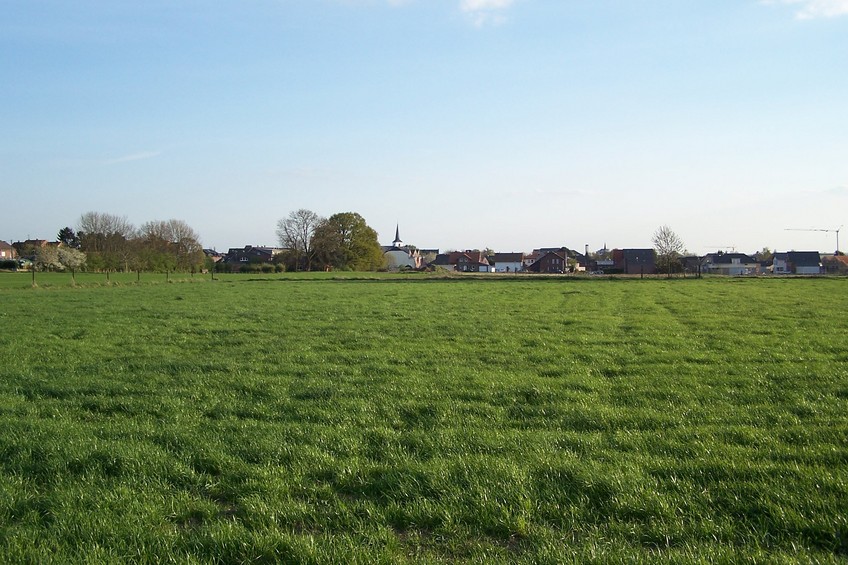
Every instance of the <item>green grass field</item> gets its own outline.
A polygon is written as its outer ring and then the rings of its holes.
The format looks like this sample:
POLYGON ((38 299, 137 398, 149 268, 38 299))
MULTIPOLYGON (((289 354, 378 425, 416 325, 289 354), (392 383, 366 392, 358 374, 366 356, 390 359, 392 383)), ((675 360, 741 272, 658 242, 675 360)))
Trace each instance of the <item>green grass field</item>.
POLYGON ((304 563, 667 561, 846 562, 848 545, 848 279, 586 280, 340 275, 186 277, 167 285, 162 274, 103 283, 103 275, 82 275, 81 286, 71 287, 68 275, 41 275, 34 290, 27 275, 0 273, 0 560, 5 562, 304 563))

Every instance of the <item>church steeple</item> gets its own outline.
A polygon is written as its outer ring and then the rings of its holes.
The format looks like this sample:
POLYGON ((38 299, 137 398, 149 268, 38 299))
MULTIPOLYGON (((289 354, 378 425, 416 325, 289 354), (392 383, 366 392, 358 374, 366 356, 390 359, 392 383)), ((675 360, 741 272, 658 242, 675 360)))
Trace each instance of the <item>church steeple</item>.
POLYGON ((398 248, 402 247, 403 242, 400 238, 399 233, 399 225, 396 225, 396 233, 395 238, 393 242, 393 247, 398 248))

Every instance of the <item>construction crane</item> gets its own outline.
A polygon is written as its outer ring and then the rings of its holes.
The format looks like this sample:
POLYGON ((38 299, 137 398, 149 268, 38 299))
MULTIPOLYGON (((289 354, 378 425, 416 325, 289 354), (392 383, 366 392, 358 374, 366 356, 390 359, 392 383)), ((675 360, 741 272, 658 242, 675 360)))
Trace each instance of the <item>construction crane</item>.
POLYGON ((734 245, 726 246, 722 246, 710 245, 706 247, 713 248, 714 248, 718 251, 726 252, 729 251, 733 253, 737 252, 736 251, 736 246, 734 245))
POLYGON ((833 229, 811 228, 788 228, 784 231, 810 231, 831 233, 832 232, 836 234, 836 255, 840 255, 839 246, 839 233, 844 226, 840 226, 839 228, 833 229))

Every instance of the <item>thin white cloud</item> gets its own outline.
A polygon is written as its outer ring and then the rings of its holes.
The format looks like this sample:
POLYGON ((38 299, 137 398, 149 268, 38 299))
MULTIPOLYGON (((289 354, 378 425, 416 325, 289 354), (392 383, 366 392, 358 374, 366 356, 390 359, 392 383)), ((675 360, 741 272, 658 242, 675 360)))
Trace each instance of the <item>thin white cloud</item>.
POLYGON ((848 196, 848 185, 837 185, 829 188, 817 189, 809 189, 798 192, 806 197, 813 195, 836 196, 848 196))
POLYGON ((383 6, 387 5, 391 7, 395 7, 404 6, 412 3, 414 0, 333 0, 338 4, 346 6, 359 7, 366 7, 383 6))
POLYGON ((163 153, 162 151, 143 151, 111 158, 62 158, 51 161, 52 166, 63 168, 85 168, 109 166, 119 164, 155 158, 163 153))
POLYGON ((800 19, 830 18, 848 15, 848 0, 760 0, 765 4, 777 4, 798 5, 798 10, 795 16, 800 19))
MULTIPOLYGON (((503 24, 507 20, 506 11, 514 4, 516 0, 458 0, 460 11, 477 27, 503 24)), ((380 5, 394 7, 400 7, 412 4, 417 0, 334 0, 339 4, 354 6, 371 6, 380 5)), ((771 2, 776 0, 761 0, 771 2)))
POLYGON ((534 199, 549 200, 568 198, 591 197, 596 196, 595 191, 584 189, 560 188, 546 188, 545 187, 532 189, 530 192, 521 190, 517 191, 507 191, 504 196, 511 198, 518 198, 526 201, 529 196, 534 199))
POLYGON ((111 165, 154 158, 160 155, 162 151, 147 151, 145 152, 140 152, 127 155, 102 161, 102 165, 111 165))
POLYGON ((475 26, 480 27, 488 25, 497 25, 506 21, 505 11, 514 3, 514 0, 460 0, 460 10, 467 15, 475 26))
POLYGON ((336 0, 336 2, 343 5, 358 6, 373 6, 388 5, 393 7, 406 5, 411 3, 414 0, 336 0))

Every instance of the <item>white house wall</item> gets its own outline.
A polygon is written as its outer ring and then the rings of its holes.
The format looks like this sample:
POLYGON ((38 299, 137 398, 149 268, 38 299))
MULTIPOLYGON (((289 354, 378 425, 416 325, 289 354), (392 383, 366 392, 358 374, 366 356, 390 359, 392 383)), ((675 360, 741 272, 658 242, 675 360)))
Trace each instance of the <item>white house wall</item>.
POLYGON ((506 262, 502 263, 496 263, 495 268, 495 272, 501 273, 502 272, 517 272, 523 270, 523 264, 520 262, 506 262))
POLYGON ((406 251, 389 251, 385 253, 389 268, 401 268, 405 267, 416 268, 414 259, 406 251))

